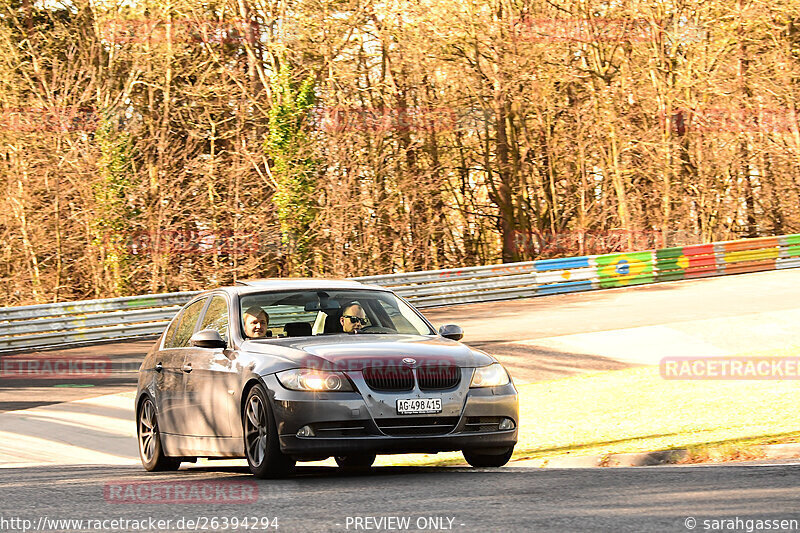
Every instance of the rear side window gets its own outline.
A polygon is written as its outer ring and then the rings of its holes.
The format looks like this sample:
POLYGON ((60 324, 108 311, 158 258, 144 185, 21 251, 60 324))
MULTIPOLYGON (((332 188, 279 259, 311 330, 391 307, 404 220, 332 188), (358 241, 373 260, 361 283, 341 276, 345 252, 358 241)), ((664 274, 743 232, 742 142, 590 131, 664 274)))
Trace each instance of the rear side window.
POLYGON ((164 344, 165 348, 170 346, 171 342, 170 341, 172 338, 179 322, 180 322, 180 316, 176 316, 171 322, 167 331, 164 338, 165 340, 164 344))
POLYGON ((189 345, 189 340, 193 332, 201 311, 207 300, 202 298, 185 308, 179 320, 179 323, 173 337, 168 342, 165 348, 170 348, 185 347, 189 345))
POLYGON ((200 329, 213 329, 219 333, 223 340, 228 341, 228 307, 225 298, 221 296, 214 296, 211 301, 203 319, 200 329))

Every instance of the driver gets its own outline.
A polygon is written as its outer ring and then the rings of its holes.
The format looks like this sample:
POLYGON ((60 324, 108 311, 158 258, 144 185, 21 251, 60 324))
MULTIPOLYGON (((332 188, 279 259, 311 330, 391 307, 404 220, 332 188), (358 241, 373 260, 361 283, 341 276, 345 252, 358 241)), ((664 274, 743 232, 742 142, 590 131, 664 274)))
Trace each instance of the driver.
POLYGON ((245 334, 247 337, 256 338, 265 337, 267 333, 267 328, 269 321, 269 315, 260 307, 256 306, 252 306, 245 311, 243 315, 244 329, 245 334))
POLYGON ((357 333, 361 328, 365 326, 367 322, 365 312, 360 304, 356 303, 352 303, 343 309, 342 315, 340 321, 344 332, 350 334, 357 333))

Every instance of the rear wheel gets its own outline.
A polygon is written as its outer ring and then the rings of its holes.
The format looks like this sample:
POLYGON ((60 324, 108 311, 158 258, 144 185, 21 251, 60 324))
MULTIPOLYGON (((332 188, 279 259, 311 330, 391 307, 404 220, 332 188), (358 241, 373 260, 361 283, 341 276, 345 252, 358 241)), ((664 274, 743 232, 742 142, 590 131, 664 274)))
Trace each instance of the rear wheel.
POLYGON ((370 468, 376 459, 376 454, 362 454, 360 455, 336 456, 335 461, 339 467, 345 470, 366 470, 370 468))
POLYGON ((139 451, 141 460, 144 467, 147 471, 171 471, 178 470, 181 461, 177 458, 167 457, 164 453, 160 438, 156 410, 153 401, 148 397, 141 403, 137 419, 137 434, 139 445, 139 451))
POLYGON ((248 464, 251 471, 256 477, 263 478, 279 477, 293 471, 295 460, 281 452, 274 418, 264 388, 261 384, 257 384, 249 392, 245 403, 243 421, 244 442, 248 464))
POLYGON ((507 450, 498 454, 489 454, 479 450, 463 450, 462 453, 466 461, 473 467, 500 467, 506 464, 510 459, 513 453, 513 446, 507 450))

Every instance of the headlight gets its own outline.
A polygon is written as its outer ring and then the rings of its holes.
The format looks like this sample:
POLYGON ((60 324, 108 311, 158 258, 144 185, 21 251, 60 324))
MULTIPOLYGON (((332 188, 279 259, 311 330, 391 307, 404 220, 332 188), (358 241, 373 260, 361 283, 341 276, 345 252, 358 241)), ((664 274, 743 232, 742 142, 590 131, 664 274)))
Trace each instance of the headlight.
POLYGON ((470 387, 489 387, 500 386, 508 384, 510 380, 507 372, 501 364, 497 363, 493 363, 493 364, 483 367, 476 368, 471 381, 470 387))
POLYGON ((303 391, 353 391, 352 385, 344 374, 339 372, 331 372, 309 369, 293 369, 277 373, 277 377, 281 384, 288 389, 303 391))

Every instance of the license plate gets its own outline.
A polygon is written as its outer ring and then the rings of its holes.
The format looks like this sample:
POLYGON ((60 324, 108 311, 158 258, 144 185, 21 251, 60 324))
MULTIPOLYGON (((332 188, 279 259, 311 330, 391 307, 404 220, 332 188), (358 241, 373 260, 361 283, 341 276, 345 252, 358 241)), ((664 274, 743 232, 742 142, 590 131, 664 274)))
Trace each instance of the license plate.
POLYGON ((441 398, 416 398, 414 399, 400 399, 396 400, 397 414, 417 414, 438 413, 442 411, 441 398))

